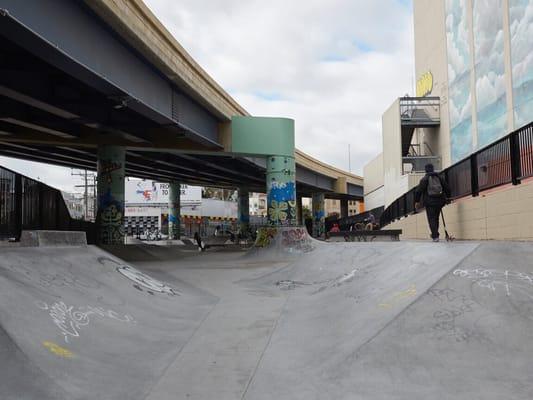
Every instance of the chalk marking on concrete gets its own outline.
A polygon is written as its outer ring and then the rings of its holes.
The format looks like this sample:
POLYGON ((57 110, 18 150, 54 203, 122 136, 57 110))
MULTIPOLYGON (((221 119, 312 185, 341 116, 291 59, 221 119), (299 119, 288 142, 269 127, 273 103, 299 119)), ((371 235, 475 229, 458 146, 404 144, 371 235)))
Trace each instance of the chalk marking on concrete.
POLYGON ((54 343, 50 341, 43 341, 42 343, 44 347, 48 349, 49 351, 50 352, 60 357, 65 358, 69 358, 69 359, 74 357, 74 353, 73 353, 69 350, 54 343))

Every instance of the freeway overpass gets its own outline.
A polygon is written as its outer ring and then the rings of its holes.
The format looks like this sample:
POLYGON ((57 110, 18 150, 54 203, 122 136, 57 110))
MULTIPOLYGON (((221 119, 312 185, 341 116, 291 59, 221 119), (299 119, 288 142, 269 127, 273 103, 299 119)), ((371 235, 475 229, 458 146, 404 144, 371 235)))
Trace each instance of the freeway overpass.
MULTIPOLYGON (((140 0, 0 0, 0 155, 78 168, 96 169, 100 149, 108 147, 123 149, 123 174, 146 179, 223 187, 236 187, 248 191, 264 192, 269 158, 262 155, 235 152, 235 134, 233 118, 250 116, 190 56, 140 0)), ((295 149, 295 183, 297 196, 313 196, 320 201, 325 197, 347 200, 363 198, 362 178, 325 164, 295 149)))

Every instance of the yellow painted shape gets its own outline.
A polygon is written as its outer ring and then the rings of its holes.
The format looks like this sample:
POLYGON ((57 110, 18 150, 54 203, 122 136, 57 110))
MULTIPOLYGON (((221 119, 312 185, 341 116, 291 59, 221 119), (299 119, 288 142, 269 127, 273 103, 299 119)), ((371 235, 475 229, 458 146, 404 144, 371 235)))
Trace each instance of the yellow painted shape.
POLYGON ((416 84, 416 96, 419 97, 423 97, 429 94, 431 94, 433 87, 433 77, 432 73, 429 71, 425 73, 418 79, 418 80, 416 84))
POLYGON ((411 285, 407 290, 398 292, 393 295, 389 302, 386 302, 378 304, 379 307, 384 308, 391 308, 401 300, 405 298, 416 296, 417 293, 415 285, 411 285))
POLYGON ((45 341, 41 344, 45 347, 52 353, 58 356, 65 358, 72 358, 74 355, 71 351, 56 344, 52 342, 48 341, 45 341))

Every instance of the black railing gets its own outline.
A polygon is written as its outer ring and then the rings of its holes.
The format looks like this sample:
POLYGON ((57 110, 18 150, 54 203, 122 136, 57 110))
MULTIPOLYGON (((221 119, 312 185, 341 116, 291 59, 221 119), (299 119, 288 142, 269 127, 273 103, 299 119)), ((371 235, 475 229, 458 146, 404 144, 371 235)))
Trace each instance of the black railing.
POLYGON ((382 213, 385 207, 379 207, 374 209, 350 216, 337 219, 331 219, 329 226, 326 226, 326 230, 329 231, 334 222, 338 224, 341 230, 349 230, 351 226, 357 223, 364 223, 369 217, 371 212, 374 215, 375 221, 379 221, 382 213))
MULTIPOLYGON (((446 180, 451 188, 451 200, 466 196, 477 196, 480 191, 511 183, 515 185, 520 184, 521 180, 533 176, 533 122, 532 122, 489 145, 473 153, 468 157, 443 170, 441 174, 446 180)), ((392 222, 415 212, 414 201, 415 187, 397 199, 386 208, 381 216, 380 223, 381 228, 392 222)))
POLYGON ((60 191, 42 183, 2 167, 0 167, 0 240, 8 239, 19 240, 22 230, 53 230, 82 231, 86 232, 88 243, 95 243, 96 230, 94 223, 82 220, 76 220, 71 217, 62 195, 60 191))

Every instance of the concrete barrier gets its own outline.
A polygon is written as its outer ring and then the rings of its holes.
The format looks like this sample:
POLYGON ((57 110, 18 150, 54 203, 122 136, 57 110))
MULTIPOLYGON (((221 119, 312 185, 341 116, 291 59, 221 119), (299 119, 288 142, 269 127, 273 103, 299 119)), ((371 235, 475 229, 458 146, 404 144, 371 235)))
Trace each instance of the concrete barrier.
POLYGON ((28 231, 23 231, 20 240, 20 245, 24 247, 47 247, 70 246, 87 246, 86 233, 81 231, 62 231, 40 230, 32 230, 28 231))

